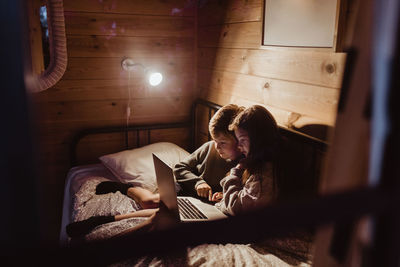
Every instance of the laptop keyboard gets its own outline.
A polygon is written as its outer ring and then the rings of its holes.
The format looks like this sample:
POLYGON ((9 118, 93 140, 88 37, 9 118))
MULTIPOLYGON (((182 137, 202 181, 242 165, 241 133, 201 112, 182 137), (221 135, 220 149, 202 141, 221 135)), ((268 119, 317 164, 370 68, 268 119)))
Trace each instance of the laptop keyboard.
POLYGON ((207 219, 207 217, 195 206, 187 199, 182 198, 178 198, 178 203, 179 211, 183 218, 186 219, 207 219))

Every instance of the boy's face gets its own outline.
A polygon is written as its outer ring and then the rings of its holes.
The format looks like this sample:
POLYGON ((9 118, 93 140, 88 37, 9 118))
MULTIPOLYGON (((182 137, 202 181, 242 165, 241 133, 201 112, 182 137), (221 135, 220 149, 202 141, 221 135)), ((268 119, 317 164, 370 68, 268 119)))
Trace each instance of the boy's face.
POLYGON ((242 153, 238 150, 237 146, 237 142, 236 140, 233 136, 222 134, 217 134, 219 135, 213 136, 214 144, 215 142, 215 147, 217 151, 221 157, 222 158, 226 160, 233 160, 237 158, 242 153))

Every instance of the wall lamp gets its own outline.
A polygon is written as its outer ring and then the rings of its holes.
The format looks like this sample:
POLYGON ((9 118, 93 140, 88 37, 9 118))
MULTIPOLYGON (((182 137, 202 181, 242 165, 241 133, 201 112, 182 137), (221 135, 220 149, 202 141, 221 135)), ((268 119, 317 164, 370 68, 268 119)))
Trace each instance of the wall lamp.
POLYGON ((132 71, 137 67, 138 67, 142 68, 145 73, 146 77, 146 79, 151 86, 156 86, 160 84, 162 82, 163 78, 162 74, 159 72, 153 71, 149 68, 145 67, 143 64, 135 62, 130 58, 126 58, 122 60, 121 65, 124 70, 128 71, 132 71))
MULTIPOLYGON (((134 70, 138 68, 142 69, 145 75, 146 79, 146 80, 150 85, 154 87, 158 85, 162 82, 163 78, 162 74, 159 72, 154 71, 150 68, 144 66, 143 64, 135 62, 130 58, 124 58, 121 62, 121 67, 129 73, 129 81, 131 76, 131 72, 133 73, 134 70)), ((128 82, 128 97, 126 111, 126 124, 125 139, 126 147, 129 147, 129 139, 128 135, 129 129, 129 125, 131 114, 131 93, 130 82, 128 82)))

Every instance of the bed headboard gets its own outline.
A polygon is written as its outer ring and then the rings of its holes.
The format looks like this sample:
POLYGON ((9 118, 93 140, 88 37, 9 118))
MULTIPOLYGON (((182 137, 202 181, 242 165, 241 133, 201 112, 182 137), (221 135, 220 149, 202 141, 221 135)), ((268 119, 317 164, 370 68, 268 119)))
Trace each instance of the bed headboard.
POLYGON ((78 165, 96 163, 98 162, 98 157, 107 154, 140 147, 149 144, 157 142, 171 142, 176 144, 183 148, 188 149, 191 147, 191 125, 189 121, 177 123, 161 123, 141 125, 133 125, 127 126, 125 125, 109 127, 91 128, 85 129, 77 133, 73 138, 70 149, 70 167, 78 165))

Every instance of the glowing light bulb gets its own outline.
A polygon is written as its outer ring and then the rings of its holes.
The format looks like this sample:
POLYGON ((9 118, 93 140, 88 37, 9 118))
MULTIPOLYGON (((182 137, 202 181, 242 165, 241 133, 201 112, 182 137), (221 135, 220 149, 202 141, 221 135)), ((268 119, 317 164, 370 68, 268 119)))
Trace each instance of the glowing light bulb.
POLYGON ((150 85, 155 86, 159 85, 162 81, 163 77, 161 73, 157 72, 153 73, 152 72, 149 76, 149 81, 150 85))

